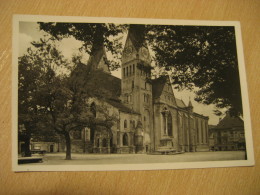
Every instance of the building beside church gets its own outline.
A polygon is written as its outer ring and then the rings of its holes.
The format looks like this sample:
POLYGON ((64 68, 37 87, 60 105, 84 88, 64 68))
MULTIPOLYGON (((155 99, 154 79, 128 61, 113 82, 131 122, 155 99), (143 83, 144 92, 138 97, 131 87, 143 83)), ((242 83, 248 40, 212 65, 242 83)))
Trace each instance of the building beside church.
POLYGON ((238 117, 234 116, 231 116, 229 112, 227 112, 225 117, 221 120, 219 122, 216 126, 211 129, 212 139, 213 137, 213 143, 212 148, 213 146, 215 151, 231 151, 242 150, 246 150, 245 140, 244 129, 244 123, 242 119, 238 117))
MULTIPOLYGON (((209 151, 208 134, 208 117, 204 116, 193 111, 193 106, 190 100, 187 106, 182 100, 175 97, 173 89, 170 83, 169 77, 165 76, 154 79, 151 76, 151 59, 148 48, 144 41, 140 37, 137 31, 132 25, 129 30, 122 57, 121 79, 112 76, 106 61, 106 56, 103 46, 96 50, 89 60, 87 65, 83 64, 79 65, 81 72, 88 71, 93 75, 93 79, 92 83, 100 92, 103 96, 88 99, 88 104, 96 118, 105 116, 97 110, 98 107, 102 107, 109 115, 113 115, 116 119, 110 131, 102 129, 90 129, 86 128, 80 132, 73 132, 71 136, 72 138, 72 152, 99 153, 146 153, 160 151, 185 152, 209 151), (113 95, 106 95, 107 90, 113 95)), ((65 150, 65 145, 61 145, 60 151, 65 150)))

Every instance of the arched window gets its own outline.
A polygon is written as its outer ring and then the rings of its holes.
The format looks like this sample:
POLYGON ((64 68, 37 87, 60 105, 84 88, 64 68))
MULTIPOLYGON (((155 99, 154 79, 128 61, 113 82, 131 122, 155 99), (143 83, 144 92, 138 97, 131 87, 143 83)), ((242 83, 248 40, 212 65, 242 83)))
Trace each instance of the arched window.
POLYGON ((128 146, 128 135, 125 133, 123 136, 123 146, 128 146))
POLYGON ((97 147, 100 147, 100 139, 97 139, 97 147))
POLYGON ((110 147, 113 147, 113 134, 110 139, 110 147))
POLYGON ((127 120, 124 120, 124 128, 127 128, 127 120))
POLYGON ((107 147, 107 140, 104 138, 102 141, 102 147, 107 147))
POLYGON ((168 133, 169 136, 173 136, 172 127, 172 116, 170 112, 169 112, 167 117, 167 121, 168 133))
POLYGON ((90 107, 90 109, 94 117, 96 117, 96 104, 93 102, 90 107))

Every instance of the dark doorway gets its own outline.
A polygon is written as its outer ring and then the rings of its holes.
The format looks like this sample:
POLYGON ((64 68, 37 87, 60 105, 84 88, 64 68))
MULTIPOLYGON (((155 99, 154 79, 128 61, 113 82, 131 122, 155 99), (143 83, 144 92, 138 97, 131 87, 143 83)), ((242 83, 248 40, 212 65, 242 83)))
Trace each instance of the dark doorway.
POLYGON ((54 151, 54 146, 52 145, 50 145, 50 153, 53 153, 54 151))

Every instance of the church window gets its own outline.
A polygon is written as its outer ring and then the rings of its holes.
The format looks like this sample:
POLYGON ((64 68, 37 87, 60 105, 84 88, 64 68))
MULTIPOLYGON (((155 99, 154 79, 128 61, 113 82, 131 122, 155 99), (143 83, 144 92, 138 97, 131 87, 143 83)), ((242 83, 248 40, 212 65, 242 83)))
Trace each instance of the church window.
POLYGON ((96 117, 96 106, 94 102, 93 102, 90 107, 90 109, 94 117, 96 117))
POLYGON ((134 79, 132 82, 132 90, 134 87, 134 79))
POLYGON ((133 125, 133 128, 135 128, 135 120, 133 120, 133 124, 132 122, 133 125))
POLYGON ((100 147, 100 139, 97 139, 97 147, 100 147))
POLYGON ((167 118, 167 126, 168 134, 169 136, 173 136, 172 127, 172 116, 170 112, 169 111, 167 118))
POLYGON ((102 147, 107 147, 107 140, 104 138, 102 141, 102 147))
POLYGON ((123 138, 123 146, 128 146, 128 137, 127 133, 124 133, 123 138))
POLYGON ((132 73, 132 66, 130 64, 129 69, 129 75, 133 74, 132 73))
POLYGON ((123 68, 123 77, 127 76, 126 75, 125 68, 123 68))
POLYGON ((124 120, 124 128, 127 128, 127 120, 124 120))
POLYGON ((133 75, 135 72, 135 64, 133 64, 133 75))
POLYGON ((126 76, 128 76, 128 67, 126 67, 126 76))
POLYGON ((75 132, 74 130, 73 137, 75 139, 81 139, 82 138, 81 131, 77 130, 75 132))

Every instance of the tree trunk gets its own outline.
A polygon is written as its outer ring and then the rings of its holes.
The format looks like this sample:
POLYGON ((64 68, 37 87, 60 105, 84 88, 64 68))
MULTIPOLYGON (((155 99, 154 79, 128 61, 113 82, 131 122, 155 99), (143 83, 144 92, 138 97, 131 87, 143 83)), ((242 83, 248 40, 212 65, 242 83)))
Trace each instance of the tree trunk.
POLYGON ((71 142, 69 133, 65 133, 66 148, 66 160, 71 160, 71 142))

